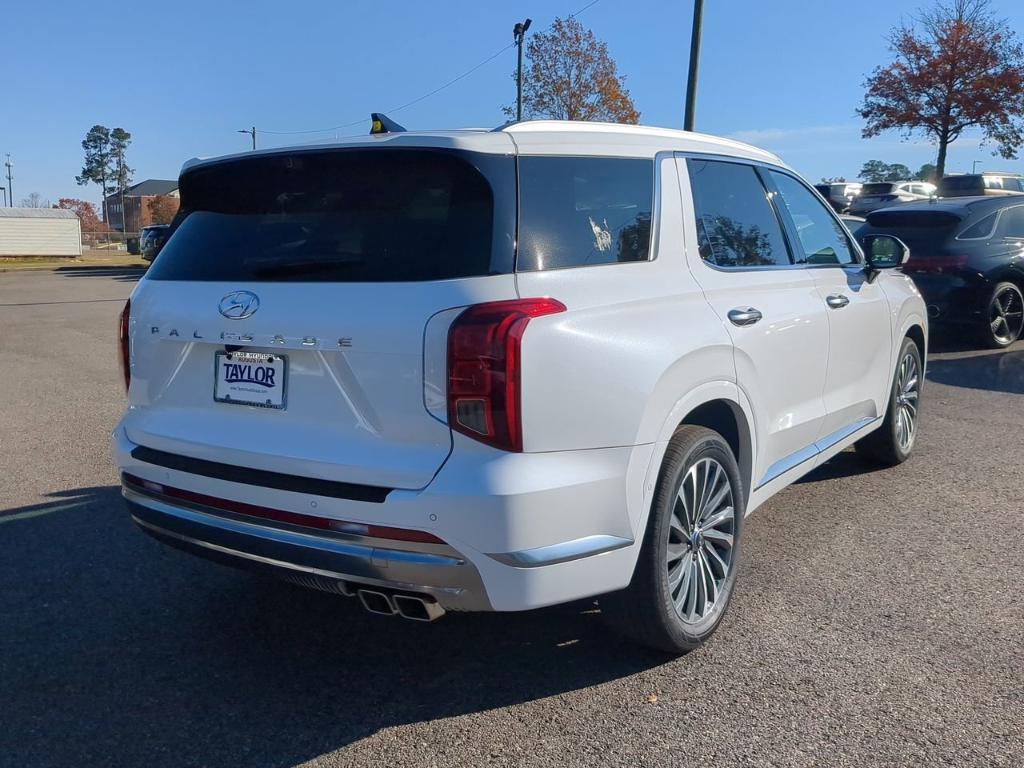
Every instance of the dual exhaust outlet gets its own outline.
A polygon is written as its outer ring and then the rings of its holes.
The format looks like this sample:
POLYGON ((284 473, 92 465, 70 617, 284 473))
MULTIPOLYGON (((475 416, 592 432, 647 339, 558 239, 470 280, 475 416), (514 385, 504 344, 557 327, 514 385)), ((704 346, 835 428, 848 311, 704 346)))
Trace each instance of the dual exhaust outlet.
POLYGON ((428 622, 435 620, 444 615, 445 609, 435 601, 430 600, 414 595, 395 593, 390 593, 369 589, 358 589, 356 593, 364 608, 371 613, 392 616, 396 614, 408 620, 428 622))

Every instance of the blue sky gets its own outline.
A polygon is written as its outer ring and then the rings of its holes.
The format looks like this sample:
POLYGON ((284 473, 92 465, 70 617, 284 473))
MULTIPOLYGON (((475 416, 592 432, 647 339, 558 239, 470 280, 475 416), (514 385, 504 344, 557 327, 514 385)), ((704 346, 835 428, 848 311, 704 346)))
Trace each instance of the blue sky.
MULTIPOLYGON (((588 4, 589 0, 497 2, 355 2, 344 0, 232 3, 184 0, 166 4, 58 1, 45 4, 11 3, 3 11, 2 83, 0 91, 0 153, 12 153, 16 199, 35 191, 54 201, 65 196, 99 200, 95 188, 75 185, 82 161, 81 140, 93 123, 124 127, 134 135, 128 162, 136 169, 135 179, 175 177, 185 158, 245 150, 250 138, 235 131, 256 124, 260 146, 282 145, 365 132, 370 110, 390 110, 438 87, 509 44, 513 22, 531 16, 536 31, 588 4), (353 122, 360 123, 334 132, 280 135, 261 131, 301 131, 353 122)), ((930 0, 774 0, 711 0, 706 3, 697 130, 736 137, 775 151, 810 180, 833 174, 854 177, 864 161, 874 158, 916 167, 933 160, 934 149, 923 141, 904 143, 896 133, 862 141, 856 110, 866 73, 888 59, 885 36, 889 28, 930 0)), ((681 128, 692 4, 684 0, 600 0, 579 16, 610 47, 645 124, 681 128)), ((513 48, 449 88, 392 115, 409 128, 493 126, 504 122, 501 107, 514 101, 513 48)), ((949 169, 968 170, 976 159, 982 167, 1024 171, 1024 161, 1003 161, 968 135, 951 147, 949 169)), ((996 10, 1018 34, 1024 35, 1024 1, 994 0, 996 10)))

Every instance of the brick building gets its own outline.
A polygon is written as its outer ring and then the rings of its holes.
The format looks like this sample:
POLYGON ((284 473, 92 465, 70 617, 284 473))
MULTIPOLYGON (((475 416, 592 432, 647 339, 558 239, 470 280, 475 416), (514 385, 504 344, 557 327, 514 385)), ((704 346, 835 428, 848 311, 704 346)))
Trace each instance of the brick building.
POLYGON ((137 232, 149 224, 153 223, 148 203, 158 196, 167 196, 176 199, 179 197, 177 180, 148 179, 126 188, 123 193, 115 192, 107 197, 105 206, 108 226, 112 229, 129 232, 137 232))

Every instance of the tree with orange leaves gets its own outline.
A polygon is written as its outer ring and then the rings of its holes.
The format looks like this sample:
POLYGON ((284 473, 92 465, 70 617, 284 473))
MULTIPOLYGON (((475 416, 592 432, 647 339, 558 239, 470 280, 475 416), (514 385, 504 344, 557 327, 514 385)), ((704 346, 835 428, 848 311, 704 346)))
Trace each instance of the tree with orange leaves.
MULTIPOLYGON (((524 73, 524 112, 528 117, 567 120, 637 123, 640 116, 634 105, 605 43, 600 41, 574 18, 563 19, 556 18, 549 30, 532 36, 527 46, 528 65, 524 73)), ((503 108, 510 118, 515 115, 515 106, 503 108)))
POLYGON ((898 26, 890 35, 890 47, 896 58, 889 66, 876 68, 866 82, 866 94, 858 113, 867 121, 862 136, 870 138, 888 130, 899 130, 906 136, 921 132, 937 142, 936 178, 944 174, 948 146, 970 128, 981 128, 984 139, 994 142, 998 154, 1005 158, 1016 158, 1016 151, 1024 142, 1024 49, 1007 23, 994 17, 988 0, 951 0, 921 13, 914 24, 898 26))

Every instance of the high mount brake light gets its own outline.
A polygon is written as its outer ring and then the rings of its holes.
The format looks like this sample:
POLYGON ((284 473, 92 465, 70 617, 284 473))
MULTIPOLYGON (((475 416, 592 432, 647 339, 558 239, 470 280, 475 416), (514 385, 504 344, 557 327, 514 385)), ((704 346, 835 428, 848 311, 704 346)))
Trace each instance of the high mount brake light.
POLYGON ((130 368, 129 322, 130 318, 130 298, 126 302, 120 315, 119 326, 120 365, 124 379, 126 390, 129 388, 131 375, 130 368))
POLYGON ((448 332, 448 418, 451 428, 474 439, 501 449, 516 452, 522 451, 521 394, 521 340, 531 318, 563 312, 567 309, 561 302, 550 298, 535 298, 492 302, 470 306, 457 317, 448 332))

